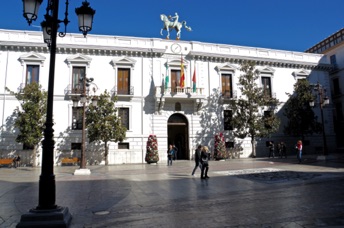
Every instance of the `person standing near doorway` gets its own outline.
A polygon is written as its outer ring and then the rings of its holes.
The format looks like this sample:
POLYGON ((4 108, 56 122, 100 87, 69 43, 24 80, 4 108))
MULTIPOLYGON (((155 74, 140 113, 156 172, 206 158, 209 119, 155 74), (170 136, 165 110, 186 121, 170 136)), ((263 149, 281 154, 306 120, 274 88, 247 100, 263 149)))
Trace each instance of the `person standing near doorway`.
POLYGON ((177 160, 178 149, 174 143, 173 145, 173 149, 174 153, 173 156, 173 160, 177 160))
MULTIPOLYGON (((200 164, 201 151, 202 147, 200 144, 195 151, 195 157, 194 155, 195 162, 195 166, 192 172, 192 177, 199 166, 200 164)), ((200 166, 201 170, 203 169, 200 166)))
POLYGON ((167 151, 167 159, 168 157, 167 163, 168 167, 170 164, 172 167, 172 159, 174 152, 172 144, 171 145, 170 143, 169 148, 167 151))

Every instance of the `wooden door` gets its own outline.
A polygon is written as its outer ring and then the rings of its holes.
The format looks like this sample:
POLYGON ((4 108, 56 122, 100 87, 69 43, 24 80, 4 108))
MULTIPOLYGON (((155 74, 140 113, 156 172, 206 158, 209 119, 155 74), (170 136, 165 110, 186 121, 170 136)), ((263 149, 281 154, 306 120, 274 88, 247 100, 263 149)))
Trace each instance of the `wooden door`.
POLYGON ((118 69, 117 88, 117 94, 123 94, 127 95, 129 94, 130 76, 130 69, 126 69, 120 68, 118 69))

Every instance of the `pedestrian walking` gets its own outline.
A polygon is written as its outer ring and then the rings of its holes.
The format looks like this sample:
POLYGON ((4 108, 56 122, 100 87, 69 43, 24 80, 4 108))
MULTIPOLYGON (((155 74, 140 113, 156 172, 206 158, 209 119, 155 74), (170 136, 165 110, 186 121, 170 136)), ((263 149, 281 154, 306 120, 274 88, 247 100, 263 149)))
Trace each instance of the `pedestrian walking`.
POLYGON ((168 157, 167 163, 168 167, 170 164, 172 167, 172 160, 174 153, 173 146, 171 145, 173 144, 169 145, 169 149, 167 151, 167 159, 168 157))
POLYGON ((274 144, 271 140, 269 143, 269 158, 272 156, 274 159, 274 153, 275 147, 274 149, 274 144))
POLYGON ((204 179, 209 178, 208 173, 209 167, 208 156, 208 152, 209 150, 207 146, 203 146, 202 149, 201 153, 201 157, 200 161, 202 165, 201 174, 201 179, 204 179))
POLYGON ((302 141, 300 140, 298 140, 296 145, 295 147, 297 151, 297 158, 300 164, 302 161, 302 141))
POLYGON ((281 143, 280 141, 277 145, 277 149, 279 158, 282 158, 282 148, 281 143))
POLYGON ((20 163, 21 159, 19 155, 18 155, 16 159, 16 167, 20 167, 20 163))
POLYGON ((15 169, 16 168, 18 167, 16 165, 18 164, 16 163, 17 157, 15 156, 12 161, 12 163, 15 169))
POLYGON ((196 170, 198 169, 196 168, 200 167, 201 171, 202 169, 200 165, 201 151, 202 147, 200 144, 195 151, 195 157, 194 155, 195 162, 195 166, 192 172, 192 176, 194 175, 196 170))

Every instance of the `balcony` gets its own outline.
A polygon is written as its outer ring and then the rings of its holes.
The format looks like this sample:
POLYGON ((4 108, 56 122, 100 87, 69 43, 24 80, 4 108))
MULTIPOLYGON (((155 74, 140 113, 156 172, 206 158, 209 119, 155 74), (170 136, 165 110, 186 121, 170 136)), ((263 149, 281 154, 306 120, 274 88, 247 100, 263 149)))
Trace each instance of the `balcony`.
POLYGON ((171 98, 205 98, 204 89, 205 88, 196 88, 196 91, 194 92, 192 87, 185 87, 183 88, 178 86, 172 89, 171 87, 164 88, 163 86, 156 86, 155 89, 156 89, 155 94, 156 97, 171 98))
POLYGON ((129 88, 125 89, 121 88, 123 89, 116 88, 118 87, 116 85, 115 88, 114 86, 110 92, 112 96, 117 96, 119 98, 132 98, 134 94, 134 86, 130 86, 129 88))
POLYGON ((225 91, 221 93, 221 98, 222 102, 226 103, 230 101, 230 100, 234 100, 237 99, 237 91, 235 90, 231 90, 233 91, 225 91))
MULTIPOLYGON (((75 85, 73 89, 71 84, 69 84, 64 90, 64 94, 67 96, 71 97, 77 95, 79 95, 83 93, 83 89, 81 84, 76 85, 76 87, 75 85)), ((86 90, 86 94, 88 94, 90 90, 88 87, 86 90)))

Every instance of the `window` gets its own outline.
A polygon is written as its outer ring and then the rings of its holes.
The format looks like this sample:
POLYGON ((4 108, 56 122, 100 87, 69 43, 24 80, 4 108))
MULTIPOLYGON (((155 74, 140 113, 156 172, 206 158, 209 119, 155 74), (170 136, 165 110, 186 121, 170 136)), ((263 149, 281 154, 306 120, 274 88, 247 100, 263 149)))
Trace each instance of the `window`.
POLYGON ((19 61, 21 62, 23 75, 22 76, 24 80, 25 81, 22 81, 20 86, 20 90, 25 87, 25 86, 34 82, 39 83, 39 79, 40 69, 42 67, 44 67, 45 57, 41 55, 34 52, 30 52, 19 57, 19 61))
POLYGON ((120 118, 123 126, 126 127, 127 130, 129 130, 129 108, 119 108, 118 115, 120 118))
POLYGON ((231 98, 233 97, 232 86, 232 75, 230 74, 223 74, 221 75, 222 87, 222 96, 227 98, 231 98))
POLYGON ((26 74, 26 85, 30 84, 34 82, 39 83, 39 65, 27 65, 26 74))
POLYGON ((129 149, 129 143, 118 143, 118 149, 129 149))
POLYGON ((232 110, 224 110, 224 130, 233 130, 232 121, 232 110))
POLYGON ((120 58, 115 58, 110 61, 110 64, 114 66, 113 67, 115 71, 115 83, 113 88, 111 91, 112 94, 121 95, 134 95, 134 87, 130 84, 132 83, 133 71, 134 70, 136 61, 133 59, 126 57, 118 57, 120 58))
POLYGON ((330 58, 330 62, 332 66, 337 67, 336 55, 331 55, 330 58))
POLYGON ((340 79, 336 78, 334 79, 333 80, 333 85, 334 95, 340 95, 341 94, 340 89, 339 80, 340 79))
POLYGON ((83 120, 82 122, 83 115, 82 117, 83 107, 73 107, 73 113, 72 118, 73 116, 72 123, 72 129, 75 130, 82 130, 82 124, 83 120))
POLYGON ((266 77, 262 76, 261 78, 262 82, 262 85, 264 96, 271 97, 272 97, 271 84, 271 79, 270 77, 266 77))
POLYGON ((180 85, 181 70, 171 70, 171 91, 177 92, 176 91, 177 87, 181 86, 180 85))
POLYGON ((264 111, 264 116, 263 121, 264 119, 264 124, 265 128, 270 129, 272 128, 271 123, 273 115, 273 112, 271 111, 264 111))
POLYGON ((82 93, 82 90, 83 88, 81 84, 81 79, 85 77, 86 72, 86 68, 84 67, 77 67, 73 66, 72 79, 72 93, 78 93, 76 94, 82 93))
POLYGON ((175 105, 175 111, 181 111, 181 103, 180 102, 176 102, 175 105))
POLYGON ((23 146, 23 150, 32 150, 35 148, 33 147, 35 146, 24 143, 23 146))
POLYGON ((130 69, 128 68, 118 68, 117 85, 117 94, 128 95, 130 94, 130 69))
POLYGON ((71 143, 71 150, 81 150, 81 145, 83 144, 79 143, 71 143))

